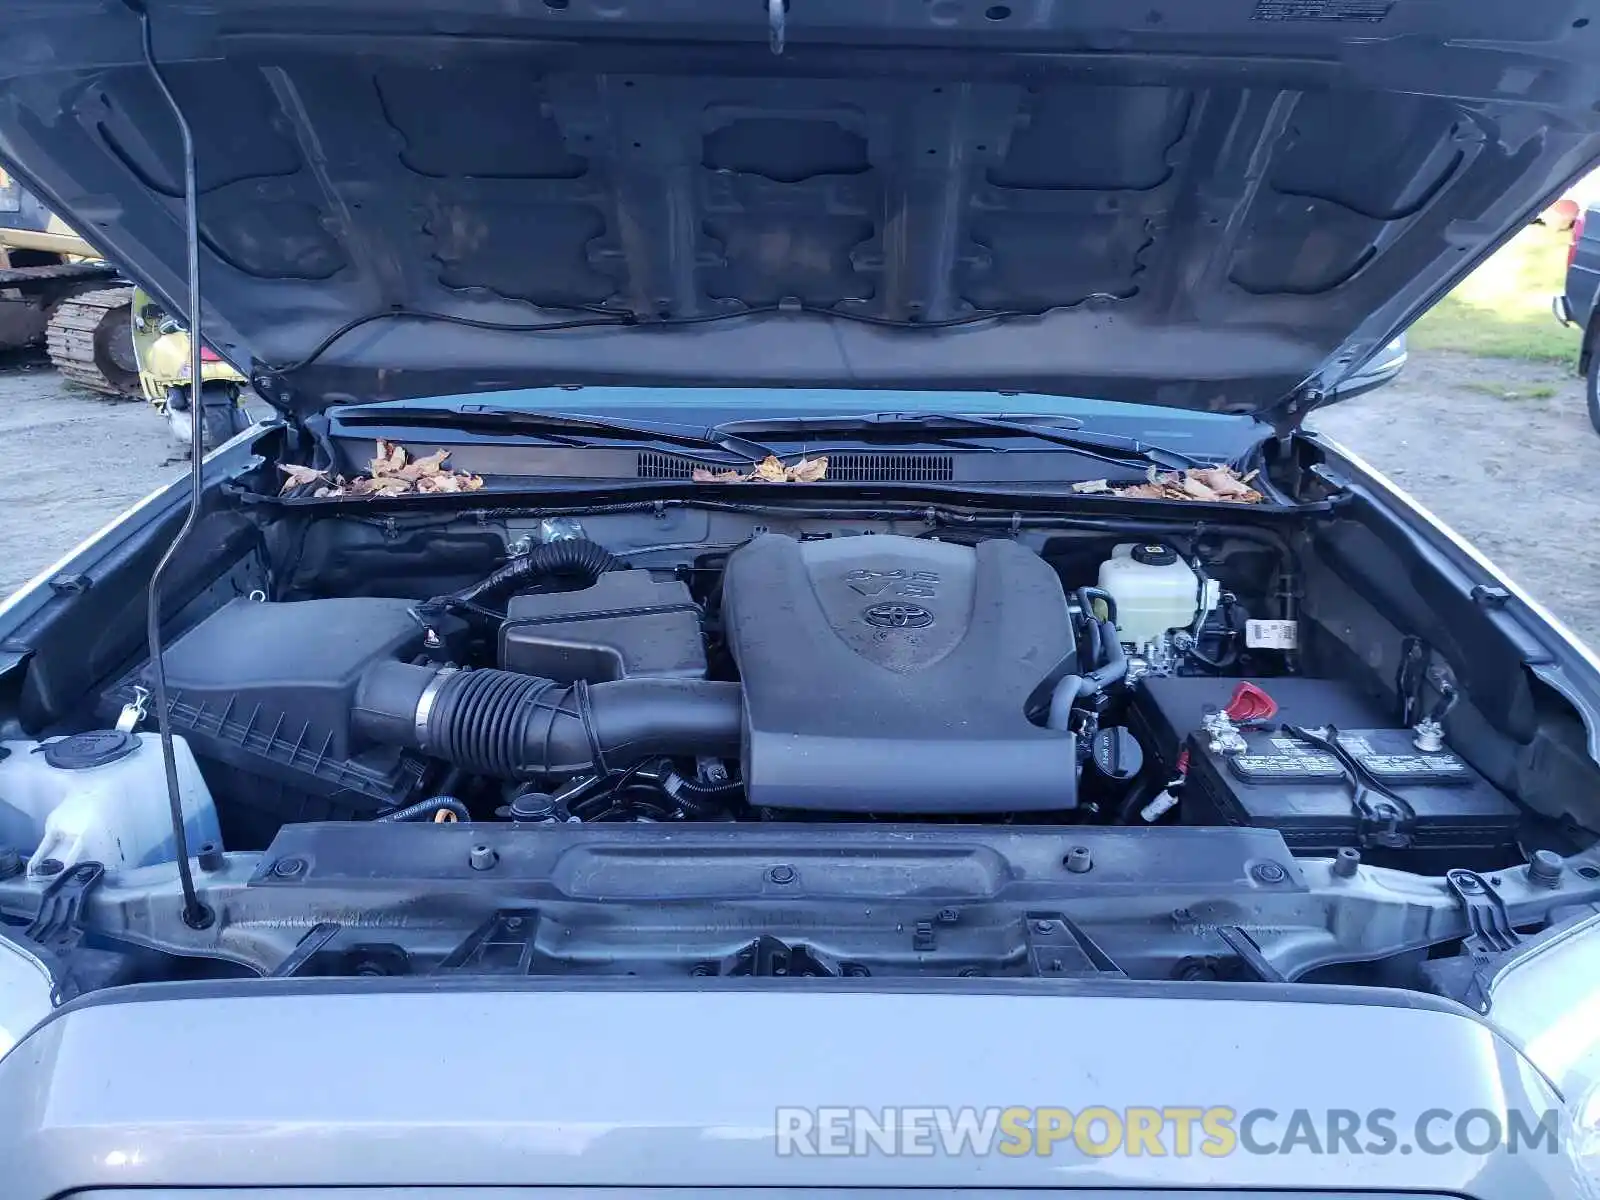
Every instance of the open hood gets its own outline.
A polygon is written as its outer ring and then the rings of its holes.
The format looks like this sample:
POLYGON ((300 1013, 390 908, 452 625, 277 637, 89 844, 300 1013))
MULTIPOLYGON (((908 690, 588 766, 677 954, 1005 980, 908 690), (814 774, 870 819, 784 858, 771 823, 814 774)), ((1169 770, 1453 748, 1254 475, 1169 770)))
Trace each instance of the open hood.
MULTIPOLYGON (((332 403, 543 384, 602 383, 1020 389, 1297 419, 1600 154, 1600 28, 1588 0, 1006 0, 243 0, 150 0, 153 43, 198 144, 205 338, 252 374, 267 399, 299 417, 332 403)), ((179 131, 141 57, 140 18, 123 0, 11 0, 0 28, 0 155, 88 237, 178 311, 187 308, 179 131)))

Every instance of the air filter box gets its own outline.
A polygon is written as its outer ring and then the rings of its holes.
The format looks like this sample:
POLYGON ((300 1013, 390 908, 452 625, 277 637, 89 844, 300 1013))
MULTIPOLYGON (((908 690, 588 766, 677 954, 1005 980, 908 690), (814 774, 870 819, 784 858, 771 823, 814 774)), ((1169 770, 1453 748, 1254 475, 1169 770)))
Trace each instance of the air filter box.
MULTIPOLYGON (((425 631, 406 600, 379 598, 333 598, 290 603, 229 602, 176 639, 163 650, 170 722, 188 741, 219 804, 225 840, 236 849, 265 845, 283 821, 349 819, 368 816, 413 798, 427 769, 423 759, 397 748, 359 744, 349 727, 355 689, 365 667, 379 659, 406 659, 420 652, 425 631)), ((148 663, 105 694, 105 716, 134 699, 136 687, 150 689, 148 663)))

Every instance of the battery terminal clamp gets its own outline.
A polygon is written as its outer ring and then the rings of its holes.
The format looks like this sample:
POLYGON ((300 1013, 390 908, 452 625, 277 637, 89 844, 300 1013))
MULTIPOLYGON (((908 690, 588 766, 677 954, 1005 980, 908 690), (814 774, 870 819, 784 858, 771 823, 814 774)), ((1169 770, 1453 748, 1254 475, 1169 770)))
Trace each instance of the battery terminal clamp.
POLYGON ((1387 848, 1403 848, 1410 844, 1410 837, 1401 826, 1414 823, 1416 814, 1407 801, 1380 779, 1340 741, 1339 730, 1329 725, 1321 732, 1315 732, 1286 722, 1281 727, 1282 732, 1330 756, 1340 767, 1350 787, 1352 804, 1362 821, 1362 839, 1365 844, 1387 848), (1373 800, 1374 793, 1382 799, 1373 800))

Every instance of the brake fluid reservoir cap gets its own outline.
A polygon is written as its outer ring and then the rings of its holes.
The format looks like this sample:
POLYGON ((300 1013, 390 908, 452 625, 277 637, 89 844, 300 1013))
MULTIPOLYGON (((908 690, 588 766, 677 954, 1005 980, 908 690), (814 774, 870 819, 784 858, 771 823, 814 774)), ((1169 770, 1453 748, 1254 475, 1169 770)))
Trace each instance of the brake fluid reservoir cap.
POLYGON ((104 766, 128 756, 140 745, 140 739, 132 732, 112 730, 96 730, 68 736, 43 746, 43 757, 50 767, 67 770, 78 770, 104 766))
POLYGON ((1142 543, 1134 546, 1130 553, 1133 560, 1143 565, 1160 566, 1171 565, 1177 561, 1176 551, 1166 545, 1155 543, 1142 543))

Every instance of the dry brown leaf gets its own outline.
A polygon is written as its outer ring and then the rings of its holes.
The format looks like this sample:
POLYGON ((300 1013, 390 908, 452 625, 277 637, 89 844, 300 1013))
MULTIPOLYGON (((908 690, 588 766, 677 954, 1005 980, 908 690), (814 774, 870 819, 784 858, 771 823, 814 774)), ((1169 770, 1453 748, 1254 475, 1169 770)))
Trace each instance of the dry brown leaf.
POLYGON ((399 471, 406 465, 407 455, 402 446, 390 443, 380 438, 377 442, 377 452, 369 466, 370 474, 374 477, 389 475, 399 471))
POLYGON ((484 487, 481 477, 446 467, 444 463, 450 452, 442 450, 412 461, 403 447, 379 438, 374 456, 370 463, 371 474, 350 480, 308 467, 280 465, 287 477, 282 492, 310 483, 319 483, 313 494, 316 498, 369 497, 388 497, 410 493, 459 492, 475 491, 484 487))
POLYGON ((1182 472, 1161 473, 1154 466, 1148 470, 1145 483, 1121 486, 1111 489, 1117 495, 1123 497, 1254 504, 1263 502, 1264 496, 1247 485, 1255 476, 1255 471, 1243 477, 1231 466, 1190 468, 1182 472))
POLYGON ((695 468, 691 474, 691 481, 698 483, 758 482, 782 483, 786 482, 811 483, 825 479, 829 462, 825 456, 816 458, 803 458, 791 466, 787 466, 775 456, 769 456, 746 472, 730 469, 716 471, 705 468, 695 468))
POLYGON ((438 475, 444 470, 443 463, 451 452, 447 450, 440 450, 432 454, 414 460, 399 469, 396 473, 403 478, 417 480, 438 475))
POLYGON ((353 495, 397 495, 410 490, 411 485, 409 481, 397 477, 359 477, 349 483, 348 492, 353 495))
POLYGON ((285 494, 298 487, 315 482, 327 482, 327 476, 325 471, 304 466, 279 463, 279 468, 287 476, 280 490, 280 494, 285 494))
POLYGON ((821 481, 826 475, 829 460, 825 457, 819 457, 815 459, 804 458, 786 470, 787 481, 805 483, 821 481))
POLYGON ((482 487, 482 478, 466 473, 452 473, 426 477, 418 482, 417 491, 428 493, 456 493, 477 490, 482 487))
POLYGON ((774 456, 770 455, 755 466, 754 475, 755 480, 770 482, 784 482, 787 478, 787 469, 781 460, 774 456))
POLYGON ((1192 469, 1190 473, 1193 478, 1198 480, 1211 490, 1221 495, 1230 496, 1241 496, 1251 490, 1236 474, 1226 467, 1192 469))

